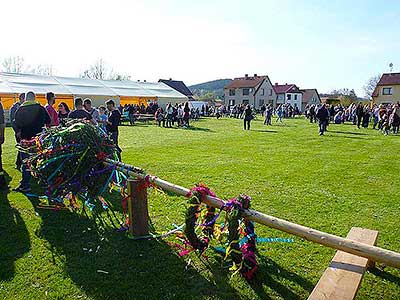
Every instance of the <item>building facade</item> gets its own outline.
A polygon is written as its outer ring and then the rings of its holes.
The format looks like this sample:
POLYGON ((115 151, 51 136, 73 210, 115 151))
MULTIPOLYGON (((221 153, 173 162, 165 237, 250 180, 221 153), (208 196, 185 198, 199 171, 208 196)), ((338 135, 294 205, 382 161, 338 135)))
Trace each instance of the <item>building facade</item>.
POLYGON ((245 105, 249 104, 258 109, 264 105, 271 104, 275 106, 276 102, 276 95, 274 89, 270 80, 268 76, 259 76, 255 74, 251 77, 247 74, 243 77, 235 78, 234 80, 224 87, 224 95, 225 93, 224 102, 225 106, 231 106, 245 104, 245 105))
POLYGON ((373 101, 378 104, 391 104, 395 103, 400 102, 400 73, 384 73, 381 77, 372 95, 373 101))
POLYGON ((302 89, 301 91, 303 95, 302 96, 302 106, 301 111, 305 111, 304 110, 307 105, 312 105, 319 104, 321 103, 321 99, 317 90, 318 89, 302 89))
POLYGON ((273 87, 277 96, 277 100, 276 101, 277 105, 282 104, 289 104, 293 107, 297 107, 301 112, 302 110, 302 98, 303 94, 301 90, 294 84, 289 84, 279 85, 277 82, 273 87))

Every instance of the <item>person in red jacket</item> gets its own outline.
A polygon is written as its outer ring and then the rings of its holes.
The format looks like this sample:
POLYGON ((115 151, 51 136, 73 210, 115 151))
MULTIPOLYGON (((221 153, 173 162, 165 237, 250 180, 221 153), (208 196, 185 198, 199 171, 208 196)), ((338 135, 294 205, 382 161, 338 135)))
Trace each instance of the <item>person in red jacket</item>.
POLYGON ((58 126, 59 124, 59 119, 57 111, 55 110, 53 106, 55 103, 55 94, 52 92, 48 92, 46 95, 47 102, 48 102, 45 108, 51 120, 50 124, 46 125, 48 127, 54 126, 58 126))

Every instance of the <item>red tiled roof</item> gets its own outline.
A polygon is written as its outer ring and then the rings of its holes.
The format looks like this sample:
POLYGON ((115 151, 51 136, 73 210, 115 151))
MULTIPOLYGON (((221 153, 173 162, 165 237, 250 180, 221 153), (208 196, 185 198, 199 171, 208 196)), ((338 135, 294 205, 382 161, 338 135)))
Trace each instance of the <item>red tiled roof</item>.
POLYGON ((276 94, 280 94, 288 92, 301 92, 295 84, 294 84, 276 85, 276 83, 273 87, 275 91, 276 94))
POLYGON ((381 77, 379 81, 372 94, 372 97, 376 97, 380 95, 379 94, 378 86, 396 85, 400 85, 400 73, 384 73, 381 77))
POLYGON ((261 83, 262 83, 265 78, 267 78, 267 76, 259 76, 255 77, 245 77, 235 78, 234 80, 224 87, 225 89, 234 88, 253 88, 257 86, 261 83))
POLYGON ((381 77, 381 78, 378 83, 378 85, 400 85, 400 73, 384 73, 381 77))

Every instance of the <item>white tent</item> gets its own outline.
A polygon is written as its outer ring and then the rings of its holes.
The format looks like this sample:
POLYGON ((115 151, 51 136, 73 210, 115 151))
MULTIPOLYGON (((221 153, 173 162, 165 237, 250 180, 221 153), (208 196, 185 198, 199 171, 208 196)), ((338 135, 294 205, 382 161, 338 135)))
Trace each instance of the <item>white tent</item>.
POLYGON ((83 99, 88 98, 92 99, 92 105, 96 107, 103 105, 109 99, 114 99, 117 105, 119 105, 119 96, 112 90, 104 85, 100 80, 94 79, 80 78, 58 77, 53 77, 61 84, 69 89, 71 94, 76 98, 79 97, 83 99))
POLYGON ((155 83, 147 82, 122 81, 110 80, 103 80, 80 78, 76 78, 49 76, 27 74, 7 73, 0 73, 0 94, 4 94, 13 95, 12 98, 17 99, 19 93, 30 91, 35 92, 38 96, 38 100, 41 102, 45 101, 44 95, 48 92, 54 92, 58 99, 60 95, 64 95, 59 99, 69 99, 69 106, 73 98, 79 97, 92 99, 94 107, 105 103, 106 100, 111 98, 115 100, 118 106, 121 99, 125 99, 125 103, 130 103, 129 100, 133 100, 147 101, 145 100, 157 101, 161 107, 165 107, 167 103, 181 103, 189 100, 187 97, 165 84, 160 82, 155 83))
POLYGON ((8 93, 17 93, 15 94, 23 93, 28 91, 32 91, 36 94, 45 94, 50 91, 56 94, 61 94, 66 95, 71 94, 70 90, 59 82, 53 77, 49 76, 35 75, 28 74, 6 73, 0 73, 0 81, 6 82, 8 86, 8 93))

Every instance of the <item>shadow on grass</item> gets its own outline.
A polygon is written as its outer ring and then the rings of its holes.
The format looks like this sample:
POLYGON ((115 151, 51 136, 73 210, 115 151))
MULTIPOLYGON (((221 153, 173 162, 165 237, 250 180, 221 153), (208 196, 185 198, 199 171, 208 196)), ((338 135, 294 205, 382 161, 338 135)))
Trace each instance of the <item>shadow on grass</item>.
POLYGON ((331 130, 328 132, 333 133, 344 134, 357 135, 357 136, 359 135, 364 136, 368 134, 364 133, 357 132, 343 131, 331 131, 331 130))
MULTIPOLYGON (((11 206, 8 199, 8 191, 0 192, 0 281, 10 280, 14 277, 15 271, 15 261, 30 250, 30 237, 24 221, 21 216, 18 210, 11 206)), ((7 182, 11 182, 11 178, 5 173, 7 182)))
POLYGON ((400 286, 400 277, 394 275, 388 272, 378 268, 374 267, 375 268, 370 269, 370 272, 376 276, 396 284, 396 285, 400 286))
MULTIPOLYGON (((98 229, 95 222, 85 216, 67 211, 52 211, 37 209, 43 221, 41 227, 36 234, 49 242, 54 256, 65 255, 64 264, 65 274, 83 291, 93 299, 187 299, 211 297, 217 297, 229 299, 240 298, 224 278, 213 278, 215 282, 209 282, 196 270, 187 266, 186 262, 177 256, 173 250, 164 241, 148 240, 129 240, 124 233, 117 233, 109 228, 104 231, 98 229)), ((33 205, 37 205, 38 199, 30 198, 33 205)))
POLYGON ((250 131, 259 132, 273 133, 277 133, 277 131, 273 130, 268 130, 260 129, 262 130, 256 129, 253 130, 253 129, 250 131))
POLYGON ((269 299, 265 291, 265 286, 266 286, 273 290, 283 299, 304 299, 304 294, 300 295, 296 294, 297 293, 290 288, 294 284, 299 285, 307 293, 313 289, 314 285, 309 281, 297 274, 285 269, 273 260, 262 255, 258 255, 259 264, 260 266, 257 274, 254 280, 251 284, 251 286, 261 299, 269 299), (282 282, 285 281, 290 281, 294 283, 289 285, 282 282))
MULTIPOLYGON (((271 289, 283 299, 291 300, 294 299, 303 299, 305 294, 307 294, 315 287, 311 282, 297 274, 285 269, 273 260, 259 253, 257 257, 259 265, 258 269, 252 281, 251 280, 248 284, 258 296, 261 299, 271 299, 266 290, 271 289), (289 287, 296 285, 301 287, 304 291, 303 295, 299 295, 289 287), (289 281, 293 284, 289 285, 283 281, 289 281)), ((215 265, 211 265, 214 276, 222 276, 218 274, 223 272, 230 274, 227 268, 221 270, 221 266, 223 263, 223 258, 221 257, 219 261, 215 265)))
POLYGON ((191 125, 192 126, 190 126, 186 128, 184 128, 185 130, 196 131, 212 132, 214 132, 211 129, 207 128, 195 127, 191 125))

